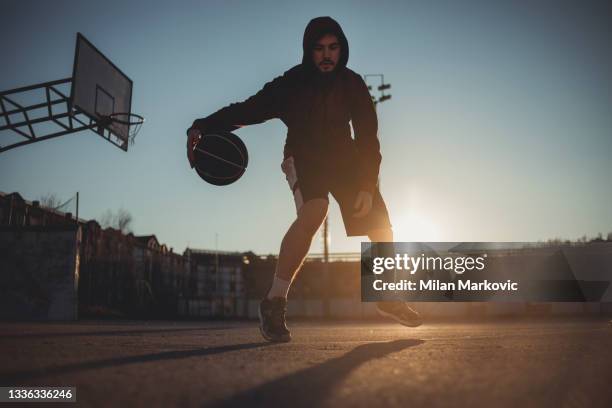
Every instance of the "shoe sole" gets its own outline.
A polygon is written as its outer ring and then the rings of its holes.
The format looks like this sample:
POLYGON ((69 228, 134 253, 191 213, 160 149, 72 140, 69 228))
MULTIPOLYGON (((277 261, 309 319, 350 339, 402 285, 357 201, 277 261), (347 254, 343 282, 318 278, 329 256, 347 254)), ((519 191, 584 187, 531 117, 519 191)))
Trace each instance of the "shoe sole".
POLYGON ((260 323, 259 327, 260 331, 261 334, 264 339, 270 342, 290 342, 291 340, 291 335, 287 338, 274 338, 270 336, 264 331, 263 326, 263 318, 261 314, 261 309, 259 306, 258 311, 258 316, 260 323))
POLYGON ((381 316, 389 318, 405 326, 414 328, 419 326, 422 325, 422 320, 419 318, 418 320, 410 321, 403 320, 390 313, 381 310, 377 308, 377 311, 381 316))

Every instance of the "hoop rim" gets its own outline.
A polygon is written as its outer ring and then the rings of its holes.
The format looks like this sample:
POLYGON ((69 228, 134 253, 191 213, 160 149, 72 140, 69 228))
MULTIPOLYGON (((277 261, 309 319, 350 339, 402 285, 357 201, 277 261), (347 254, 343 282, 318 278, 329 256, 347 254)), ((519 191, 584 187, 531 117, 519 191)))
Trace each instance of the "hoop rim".
POLYGON ((101 120, 108 118, 112 122, 117 123, 125 125, 140 125, 145 122, 145 118, 141 115, 133 113, 123 112, 117 112, 106 116, 102 116, 101 120), (126 116, 129 120, 118 119, 119 116, 126 116))

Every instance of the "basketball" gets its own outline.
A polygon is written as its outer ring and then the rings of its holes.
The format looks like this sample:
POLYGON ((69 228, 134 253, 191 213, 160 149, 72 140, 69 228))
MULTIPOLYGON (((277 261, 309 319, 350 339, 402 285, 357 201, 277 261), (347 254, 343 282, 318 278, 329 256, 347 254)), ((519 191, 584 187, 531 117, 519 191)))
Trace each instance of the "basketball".
POLYGON ((194 149, 194 167, 198 175, 205 181, 213 185, 222 186, 231 184, 238 180, 245 172, 248 164, 248 154, 246 146, 240 138, 231 132, 216 132, 212 133, 204 134, 194 149))

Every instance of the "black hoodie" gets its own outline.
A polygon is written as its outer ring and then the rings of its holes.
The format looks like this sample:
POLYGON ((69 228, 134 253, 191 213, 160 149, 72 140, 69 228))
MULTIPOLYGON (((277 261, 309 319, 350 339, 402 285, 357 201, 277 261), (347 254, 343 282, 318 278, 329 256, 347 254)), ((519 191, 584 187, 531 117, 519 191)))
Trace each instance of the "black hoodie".
POLYGON ((354 164, 363 189, 372 193, 376 185, 381 159, 379 142, 377 136, 377 118, 370 94, 361 76, 346 67, 349 54, 348 42, 339 24, 330 17, 319 17, 310 21, 305 30, 303 42, 303 58, 301 63, 265 85, 260 91, 243 102, 231 104, 207 117, 194 121, 192 127, 198 128, 203 133, 213 131, 231 131, 243 126, 260 123, 273 118, 280 118, 288 128, 284 152, 285 157, 293 155, 297 159, 333 171, 334 166, 354 164), (335 34, 341 45, 341 58, 332 73, 321 73, 314 65, 311 55, 315 42, 326 34, 335 34), (353 124, 354 136, 353 140, 349 123, 353 124))

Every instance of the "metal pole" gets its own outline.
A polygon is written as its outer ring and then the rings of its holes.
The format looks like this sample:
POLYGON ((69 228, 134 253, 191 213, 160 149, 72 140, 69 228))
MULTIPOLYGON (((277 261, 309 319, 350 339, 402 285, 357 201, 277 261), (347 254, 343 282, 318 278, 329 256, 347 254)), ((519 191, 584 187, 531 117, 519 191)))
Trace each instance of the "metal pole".
POLYGON ((328 219, 327 215, 324 221, 323 235, 324 241, 324 253, 323 251, 324 257, 324 261, 325 263, 329 262, 329 246, 328 242, 329 238, 328 219))
MULTIPOLYGON (((380 170, 378 176, 376 186, 379 190, 379 192, 381 188, 380 185, 380 170)), ((377 111, 378 103, 375 103, 374 106, 376 116, 378 122, 378 115, 377 111)), ((379 131, 377 137, 379 138, 380 133, 379 131)))
POLYGON ((219 266, 218 245, 218 233, 215 233, 215 265, 216 285, 216 292, 220 294, 219 283, 219 279, 220 281, 219 274, 219 266))
MULTIPOLYGON (((385 90, 390 89, 391 85, 389 84, 385 84, 384 79, 384 74, 365 74, 363 77, 365 83, 368 77, 376 77, 380 78, 380 84, 381 84, 378 88, 380 95, 379 99, 371 95, 373 100, 375 111, 377 115, 377 108, 378 104, 387 101, 392 95, 385 95, 385 90)), ((380 191, 380 175, 377 180, 377 186, 380 191)), ((371 88, 369 85, 368 87, 370 90, 371 88)))
POLYGON ((77 190, 76 197, 76 217, 77 225, 79 222, 79 193, 77 190))
POLYGON ((72 77, 69 78, 66 78, 58 80, 50 81, 22 87, 4 91, 0 92, 0 96, 10 95, 11 94, 24 92, 40 88, 52 86, 67 83, 72 83, 72 77))
POLYGON ((326 216, 323 227, 324 250, 323 263, 323 280, 324 284, 323 293, 323 312, 325 317, 330 317, 330 300, 331 296, 330 285, 329 260, 329 252, 328 237, 329 233, 328 226, 328 217, 326 216))
POLYGON ((6 225, 10 226, 12 221, 13 208, 14 202, 14 195, 11 195, 11 198, 9 206, 8 224, 6 225))

